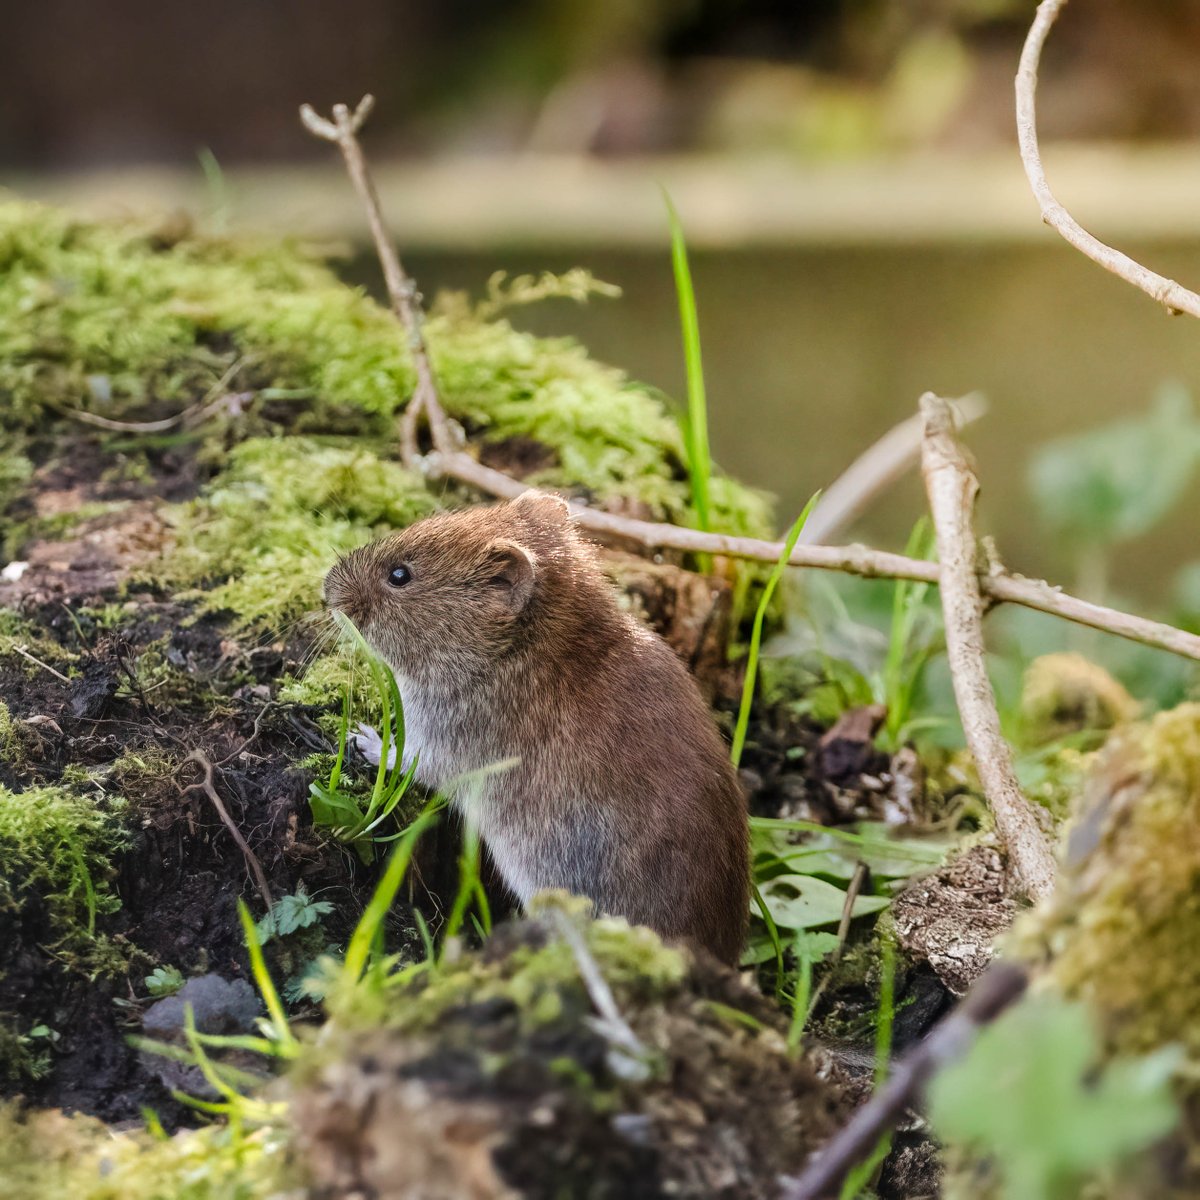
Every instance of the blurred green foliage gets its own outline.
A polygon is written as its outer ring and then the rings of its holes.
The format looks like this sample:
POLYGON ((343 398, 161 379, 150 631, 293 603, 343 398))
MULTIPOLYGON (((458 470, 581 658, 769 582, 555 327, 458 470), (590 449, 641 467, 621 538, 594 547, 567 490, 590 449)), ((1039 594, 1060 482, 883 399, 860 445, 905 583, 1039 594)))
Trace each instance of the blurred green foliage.
MULTIPOLYGON (((1099 1068, 1100 1042, 1087 1007, 1041 994, 1025 1000, 983 1031, 967 1055, 937 1076, 929 1089, 930 1117, 940 1138, 988 1156, 1003 1180, 1002 1195, 1008 1200, 1075 1200, 1081 1183, 1154 1143, 1174 1129, 1180 1115, 1169 1085, 1180 1056, 1172 1047, 1142 1058, 1114 1059, 1099 1068)), ((962 1191, 950 1190, 950 1195, 979 1195, 972 1182, 962 1191)))

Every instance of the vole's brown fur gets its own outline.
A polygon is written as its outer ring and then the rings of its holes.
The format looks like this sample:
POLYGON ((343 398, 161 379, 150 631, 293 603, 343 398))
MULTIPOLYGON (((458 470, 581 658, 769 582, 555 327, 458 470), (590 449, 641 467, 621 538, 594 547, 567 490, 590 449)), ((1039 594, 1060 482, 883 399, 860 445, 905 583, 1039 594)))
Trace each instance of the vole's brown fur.
POLYGON ((418 755, 417 777, 435 789, 464 774, 516 756, 517 765, 460 789, 457 802, 476 816, 483 839, 507 884, 523 904, 537 890, 560 887, 591 898, 599 910, 648 925, 665 937, 703 946, 726 962, 736 963, 742 943, 749 895, 746 809, 728 754, 693 680, 665 643, 621 609, 589 546, 576 535, 561 499, 529 492, 512 503, 435 516, 353 552, 331 569, 324 585, 328 604, 348 616, 394 670, 403 698, 407 731, 406 756, 418 755), (412 575, 401 587, 389 583, 389 574, 402 564, 412 575))

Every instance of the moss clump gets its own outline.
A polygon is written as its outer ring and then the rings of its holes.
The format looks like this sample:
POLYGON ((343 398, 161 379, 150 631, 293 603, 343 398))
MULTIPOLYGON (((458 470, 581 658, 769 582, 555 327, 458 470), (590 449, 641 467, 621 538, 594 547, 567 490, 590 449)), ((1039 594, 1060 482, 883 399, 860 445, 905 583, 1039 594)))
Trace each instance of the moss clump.
POLYGON ((83 1200, 253 1200, 286 1193, 285 1136, 273 1128, 250 1133, 224 1125, 183 1131, 171 1137, 117 1131, 88 1116, 67 1116, 56 1110, 21 1115, 14 1106, 0 1107, 0 1194, 25 1200, 58 1200, 67 1195, 83 1200))
MULTIPOLYGON (((356 433, 388 434, 391 417, 407 402, 413 379, 407 348, 391 314, 291 246, 246 244, 193 237, 175 241, 153 231, 85 225, 55 210, 12 202, 0 205, 0 395, 10 428, 29 428, 41 422, 48 408, 84 407, 114 418, 163 401, 177 409, 202 397, 235 366, 230 384, 294 405, 287 427, 336 428, 357 412, 356 433)), ((537 481, 588 489, 599 497, 633 496, 675 520, 690 514, 679 429, 657 397, 616 370, 593 361, 569 339, 541 339, 514 329, 506 320, 485 321, 460 298, 437 306, 426 332, 446 409, 485 440, 519 434, 544 442, 558 460, 537 481)), ((761 497, 724 481, 714 481, 714 520, 730 532, 766 532, 766 507, 761 497)))
POLYGON ((1181 1041, 1192 1058, 1200 1061, 1200 953, 1200 708, 1200 704, 1186 704, 1113 736, 1084 792, 1085 805, 1071 832, 1060 900, 1050 914, 1033 915, 1018 928, 1019 945, 1049 944, 1053 980, 1066 996, 1085 999, 1100 1016, 1110 1044, 1119 1053, 1134 1053, 1181 1041))
POLYGON ((290 1118, 300 1134, 295 1147, 319 1191, 461 1196, 481 1187, 487 1195, 581 1195, 766 1196, 775 1193, 779 1174, 796 1168, 837 1123, 836 1092, 788 1053, 779 1013, 725 970, 663 946, 651 932, 615 921, 586 922, 573 899, 548 895, 529 920, 502 926, 480 952, 407 969, 387 983, 371 976, 330 998, 331 1022, 290 1079, 290 1118), (634 1038, 598 1020, 575 953, 563 934, 563 921, 573 924, 634 1038))
POLYGON ((11 765, 17 765, 22 757, 21 753, 22 739, 20 735, 19 728, 14 720, 8 707, 4 702, 0 700, 0 762, 5 762, 11 765))
POLYGON ((172 583, 208 587, 203 603, 207 609, 231 609, 245 623, 277 627, 319 605, 321 578, 336 556, 387 530, 404 526, 434 511, 437 505, 420 478, 362 445, 329 445, 301 437, 253 438, 232 450, 226 468, 202 498, 178 511, 177 546, 156 573, 172 583))
POLYGON ((76 657, 57 642, 45 636, 37 626, 10 610, 0 610, 0 660, 5 666, 18 668, 31 677, 44 672, 44 668, 19 652, 22 651, 57 667, 65 673, 76 657))
POLYGON ((52 1043, 49 1029, 45 1026, 36 1026, 23 1034, 11 1019, 0 1016, 0 1087, 17 1088, 45 1077, 51 1069, 50 1047, 52 1043))
MULTIPOLYGON (((513 1006, 527 1028, 563 1018, 564 991, 579 992, 580 984, 578 963, 564 939, 540 937, 514 945, 501 959, 466 954, 431 973, 421 972, 412 983, 403 972, 378 989, 367 984, 331 996, 331 1018, 343 1024, 383 1024, 416 1035, 436 1029, 446 1011, 463 1004, 496 1003, 513 1006)), ((586 923, 588 946, 617 997, 644 1005, 678 986, 687 974, 687 961, 682 953, 664 945, 650 930, 612 918, 586 923)), ((590 911, 590 903, 552 892, 541 898, 543 906, 564 905, 567 919, 579 921, 581 913, 590 911)))
POLYGON ((110 887, 115 857, 129 842, 121 819, 122 801, 106 798, 98 801, 59 787, 37 787, 18 793, 0 785, 0 860, 5 864, 0 879, 0 908, 18 912, 27 896, 37 893, 47 906, 50 925, 60 950, 74 959, 85 961, 95 952, 104 962, 112 961, 108 949, 96 936, 97 917, 115 911, 121 903, 110 887))
POLYGON ((1040 745, 1072 734, 1104 732, 1136 718, 1140 706, 1122 685, 1100 666, 1075 653, 1055 653, 1040 656, 1031 663, 1025 672, 1020 703, 1020 714, 1023 738, 1029 745, 1040 745))

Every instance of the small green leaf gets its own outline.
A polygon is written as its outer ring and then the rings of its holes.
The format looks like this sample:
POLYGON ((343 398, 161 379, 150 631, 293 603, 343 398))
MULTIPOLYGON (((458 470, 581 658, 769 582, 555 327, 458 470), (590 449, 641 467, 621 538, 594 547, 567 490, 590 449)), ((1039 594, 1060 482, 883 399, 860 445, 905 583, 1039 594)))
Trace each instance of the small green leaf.
POLYGON ((1101 545, 1133 538, 1152 527, 1184 496, 1200 460, 1200 428, 1187 390, 1175 383, 1161 389, 1152 408, 1142 415, 1046 444, 1036 453, 1030 468, 1030 483, 1038 509, 1059 535, 1101 545))
POLYGON ((178 991, 183 985, 184 981, 182 974, 177 968, 168 964, 164 964, 156 969, 143 980, 150 995, 158 998, 171 995, 178 991))

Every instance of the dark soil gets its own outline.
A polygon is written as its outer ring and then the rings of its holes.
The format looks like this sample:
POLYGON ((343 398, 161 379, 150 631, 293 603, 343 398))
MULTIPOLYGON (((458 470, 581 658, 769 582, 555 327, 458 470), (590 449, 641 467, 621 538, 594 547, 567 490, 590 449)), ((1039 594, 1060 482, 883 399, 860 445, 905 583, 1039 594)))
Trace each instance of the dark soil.
MULTIPOLYGON (((248 977, 248 964, 235 902, 243 895, 258 909, 245 860, 198 783, 199 767, 183 760, 197 750, 215 765, 214 786, 255 854, 276 897, 303 887, 336 902, 324 928, 331 942, 345 940, 372 882, 346 851, 313 836, 307 817, 308 775, 289 766, 324 742, 307 712, 269 704, 259 695, 286 664, 295 665, 300 647, 249 652, 238 662, 218 621, 206 617, 189 624, 186 609, 144 596, 119 638, 103 636, 86 652, 80 677, 68 685, 35 668, 25 675, 9 670, 3 680, 4 697, 15 718, 41 717, 39 751, 25 770, 7 772, 9 786, 56 782, 67 763, 100 776, 132 804, 133 843, 118 864, 119 911, 101 920, 97 931, 128 950, 127 975, 90 981, 43 948, 49 941, 43 908, 31 898, 0 939, 0 1012, 20 1029, 44 1022, 60 1034, 52 1073, 25 1093, 34 1104, 75 1108, 112 1120, 132 1119, 147 1102, 171 1119, 180 1109, 142 1069, 124 1038, 137 1030, 139 1005, 147 996, 140 979, 158 964, 171 964, 186 974, 210 969, 229 978, 248 977), (146 694, 136 682, 137 660, 151 649, 173 667, 164 687, 146 694)), ((36 615, 38 632, 79 636, 74 623, 52 610, 36 615)))
MULTIPOLYGON (((193 491, 200 471, 185 452, 152 453, 145 461, 152 475, 135 484, 113 483, 111 455, 95 452, 95 440, 85 435, 70 441, 69 452, 41 466, 20 507, 35 521, 99 500, 125 500, 121 509, 73 528, 66 539, 32 536, 20 550, 33 565, 20 580, 0 586, 0 602, 28 623, 31 640, 77 655, 71 681, 14 653, 0 658, 0 695, 24 733, 21 765, 0 764, 0 783, 17 790, 58 782, 67 768, 86 771, 128 802, 132 843, 116 865, 120 909, 97 922, 97 933, 125 951, 125 970, 92 978, 55 953, 46 905, 27 893, 18 912, 0 913, 0 1020, 19 1032, 44 1023, 59 1034, 47 1077, 20 1088, 31 1104, 85 1111, 111 1121, 136 1119, 143 1104, 155 1108, 169 1126, 187 1113, 144 1067, 126 1037, 140 1031, 140 1012, 151 1001, 142 979, 162 963, 189 975, 210 970, 231 979, 249 977, 249 967, 235 902, 244 897, 258 916, 263 908, 244 857, 199 784, 201 768, 187 756, 198 751, 214 766, 214 787, 256 857, 276 898, 302 887, 335 905, 320 929, 329 945, 345 944, 376 877, 343 847, 311 830, 307 797, 311 775, 293 765, 315 750, 333 749, 315 724, 316 713, 272 700, 277 678, 299 669, 311 647, 303 632, 275 643, 236 636, 223 617, 124 584, 129 568, 159 552, 162 543, 109 554, 152 504, 148 496, 179 498, 193 491), (92 554, 99 529, 116 532, 104 549, 92 554), (104 606, 124 608, 115 627, 104 606)), ((304 966, 282 941, 267 946, 268 961, 279 983, 304 966)), ((392 923, 393 941, 416 938, 401 910, 392 923)))

